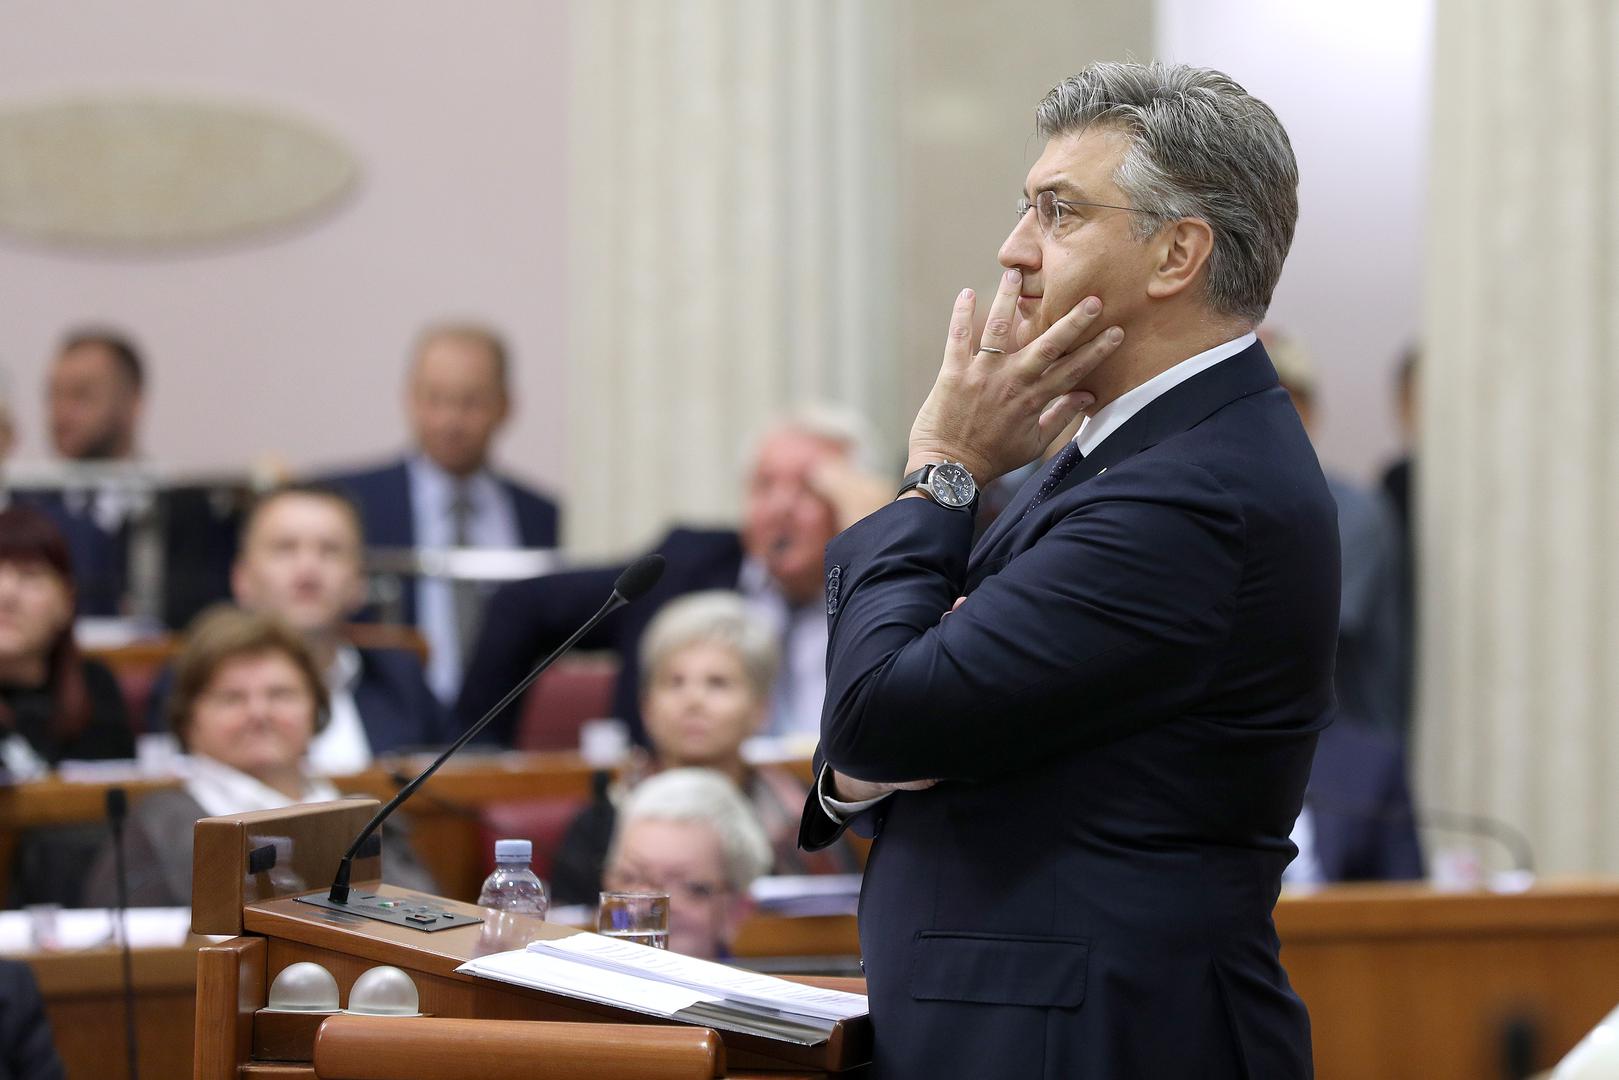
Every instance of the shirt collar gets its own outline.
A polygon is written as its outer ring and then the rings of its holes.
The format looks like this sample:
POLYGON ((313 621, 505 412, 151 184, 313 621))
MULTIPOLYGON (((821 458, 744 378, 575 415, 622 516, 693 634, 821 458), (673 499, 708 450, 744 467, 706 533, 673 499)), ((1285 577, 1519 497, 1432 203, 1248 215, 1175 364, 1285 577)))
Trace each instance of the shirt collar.
POLYGON ((494 487, 495 481, 487 468, 481 468, 465 478, 453 476, 419 451, 409 457, 407 464, 413 487, 426 494, 428 506, 447 507, 459 486, 463 488, 476 505, 479 494, 494 487))
POLYGON ((1257 341, 1256 333, 1250 332, 1178 363, 1121 395, 1083 421, 1074 439, 1081 453, 1088 457, 1111 435, 1154 400, 1196 375, 1245 350, 1257 341))
POLYGON ((328 690, 334 693, 351 690, 358 681, 361 673, 361 657, 358 649, 352 644, 344 643, 339 645, 325 674, 328 690))

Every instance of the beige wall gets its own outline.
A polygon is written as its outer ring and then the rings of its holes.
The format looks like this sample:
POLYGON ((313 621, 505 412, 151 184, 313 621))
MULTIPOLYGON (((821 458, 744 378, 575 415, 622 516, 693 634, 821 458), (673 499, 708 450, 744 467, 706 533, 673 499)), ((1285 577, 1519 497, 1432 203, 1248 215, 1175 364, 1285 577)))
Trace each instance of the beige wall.
POLYGON ((88 318, 128 326, 149 352, 154 384, 144 450, 159 463, 219 468, 273 452, 300 466, 378 456, 397 449, 405 439, 398 394, 403 353, 420 321, 448 312, 486 318, 510 333, 517 358, 519 413, 499 452, 520 473, 553 485, 562 477, 561 282, 563 272, 565 19, 564 0, 496 0, 453 6, 362 0, 224 4, 201 0, 12 1, 0 6, 0 103, 76 91, 129 89, 214 95, 293 110, 345 141, 364 170, 358 190, 335 213, 291 233, 229 250, 152 257, 84 255, 0 240, 5 317, 0 320, 0 355, 23 430, 21 457, 37 458, 46 450, 40 396, 43 367, 64 326, 88 318))

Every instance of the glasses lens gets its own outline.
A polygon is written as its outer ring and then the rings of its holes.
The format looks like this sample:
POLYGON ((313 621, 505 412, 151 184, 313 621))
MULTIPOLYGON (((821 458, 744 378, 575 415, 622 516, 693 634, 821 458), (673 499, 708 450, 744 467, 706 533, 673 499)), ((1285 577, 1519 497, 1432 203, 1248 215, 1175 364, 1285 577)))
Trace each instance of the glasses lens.
POLYGON ((1043 232, 1049 235, 1055 231, 1060 221, 1060 209, 1057 198, 1053 191, 1047 190, 1039 193, 1036 199, 1036 210, 1038 223, 1043 232))

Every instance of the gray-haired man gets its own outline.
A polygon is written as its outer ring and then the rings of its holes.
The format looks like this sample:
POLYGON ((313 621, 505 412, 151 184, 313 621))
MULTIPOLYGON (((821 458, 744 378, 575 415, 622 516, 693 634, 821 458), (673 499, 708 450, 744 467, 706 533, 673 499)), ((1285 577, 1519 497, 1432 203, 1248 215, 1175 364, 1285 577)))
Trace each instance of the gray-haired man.
POLYGON ((819 846, 861 815, 877 835, 865 877, 860 924, 875 1036, 876 1076, 1303 1078, 1311 1073, 1308 1017, 1281 967, 1271 915, 1318 733, 1329 717, 1339 586, 1334 506, 1303 428, 1253 331, 1267 307, 1294 232, 1297 174, 1286 136, 1272 112, 1221 73, 1183 67, 1099 63, 1056 87, 1036 112, 1045 150, 1028 174, 1023 215, 999 253, 1006 272, 975 351, 970 291, 956 302, 940 375, 913 426, 902 494, 828 545, 830 636, 819 789, 807 803, 800 842, 819 846), (974 488, 1030 461, 1073 426, 1076 433, 973 547, 974 488))

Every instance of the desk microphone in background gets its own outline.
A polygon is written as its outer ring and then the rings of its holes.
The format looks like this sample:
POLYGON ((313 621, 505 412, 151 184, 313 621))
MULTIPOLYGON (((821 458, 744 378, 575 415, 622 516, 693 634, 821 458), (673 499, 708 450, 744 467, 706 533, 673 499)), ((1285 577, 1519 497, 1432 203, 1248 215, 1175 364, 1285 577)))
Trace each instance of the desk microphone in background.
POLYGON ((128 881, 123 838, 128 805, 126 790, 115 786, 105 791, 105 807, 113 842, 117 907, 113 913, 113 926, 121 951, 123 978, 128 1075, 131 1080, 138 1080, 138 1062, 132 952, 127 923, 128 897, 128 881))
POLYGON ((456 752, 485 728, 494 718, 519 697, 547 669, 608 615, 649 591, 662 576, 666 562, 661 555, 651 554, 638 559, 619 576, 610 595, 598 611, 538 665, 416 777, 400 789, 361 830, 342 857, 327 898, 332 904, 348 904, 352 864, 358 853, 386 819, 456 752))
POLYGON ((1439 808, 1407 809, 1403 810, 1322 800, 1307 792, 1304 803, 1315 813, 1347 817, 1366 821, 1398 823, 1410 820, 1419 828, 1450 832, 1493 841, 1506 852, 1512 863, 1512 873, 1521 877, 1533 877, 1534 861, 1532 845, 1527 835, 1506 821, 1486 815, 1439 808))

